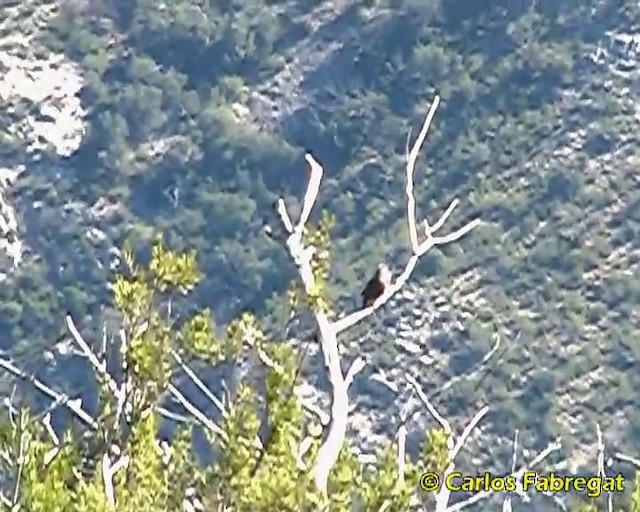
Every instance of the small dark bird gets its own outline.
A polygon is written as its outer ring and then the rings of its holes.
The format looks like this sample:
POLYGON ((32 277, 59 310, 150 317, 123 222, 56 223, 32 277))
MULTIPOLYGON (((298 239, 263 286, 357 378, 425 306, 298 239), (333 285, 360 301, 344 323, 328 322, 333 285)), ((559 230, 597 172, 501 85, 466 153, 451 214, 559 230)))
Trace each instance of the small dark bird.
POLYGON ((372 305, 384 292, 386 288, 391 282, 391 272, 386 264, 379 264, 373 277, 367 283, 361 295, 363 302, 362 308, 366 308, 372 305))

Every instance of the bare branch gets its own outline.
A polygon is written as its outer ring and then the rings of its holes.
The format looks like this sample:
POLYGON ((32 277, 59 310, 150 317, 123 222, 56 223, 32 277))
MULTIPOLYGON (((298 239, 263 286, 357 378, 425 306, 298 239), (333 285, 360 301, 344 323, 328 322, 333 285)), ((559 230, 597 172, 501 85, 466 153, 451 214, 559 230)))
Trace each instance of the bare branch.
POLYGON ((315 159, 311 154, 307 153, 304 158, 310 166, 311 170, 310 177, 303 202, 303 208, 298 222, 296 226, 295 230, 301 232, 304 227, 305 227, 318 194, 320 185, 323 175, 323 168, 315 159))
POLYGON ((306 471, 306 465, 304 461, 304 457, 311 447, 313 443, 313 437, 307 436, 301 442, 296 455, 296 462, 297 466, 300 471, 306 471))
POLYGON ((448 219, 455 209, 459 204, 459 199, 455 198, 448 207, 438 220, 430 229, 431 234, 434 234, 442 228, 444 224, 448 219))
POLYGON ((515 431, 513 445, 512 462, 512 466, 511 471, 512 473, 516 471, 518 445, 518 441, 519 431, 517 428, 515 431))
POLYGON ((159 414, 168 419, 170 419, 179 423, 193 423, 194 421, 193 419, 186 416, 175 413, 161 406, 157 406, 156 409, 159 414))
MULTIPOLYGON (((325 497, 327 494, 327 484, 329 472, 337 460, 340 451, 344 443, 346 433, 349 404, 347 392, 348 388, 341 370, 336 335, 325 312, 317 309, 314 314, 318 330, 320 343, 325 363, 329 371, 329 380, 332 387, 332 399, 330 421, 327 434, 318 452, 314 474, 316 487, 325 497)), ((303 229, 316 200, 323 172, 322 168, 311 155, 307 155, 306 159, 310 166, 310 177, 300 219, 288 238, 286 243, 288 251, 296 267, 307 296, 313 295, 316 284, 311 265, 313 248, 305 247, 302 239, 303 229)), ((287 217, 283 214, 287 209, 279 206, 285 202, 278 201, 278 211, 286 230, 287 228, 287 217)))
MULTIPOLYGON (((602 479, 606 478, 605 466, 604 453, 605 449, 602 432, 601 428, 599 423, 596 423, 597 443, 597 448, 598 454, 597 458, 598 474, 602 479)), ((607 491, 607 512, 612 512, 613 510, 612 495, 611 491, 607 491)))
POLYGON ((397 459, 398 466, 397 473, 397 489, 404 485, 405 480, 406 462, 406 446, 407 430, 405 422, 403 420, 398 430, 397 459))
POLYGON ((66 407, 77 417, 86 424, 94 429, 98 428, 96 421, 86 412, 81 408, 81 401, 77 400, 71 400, 65 395, 54 391, 36 378, 25 373, 14 365, 8 360, 0 358, 0 367, 6 370, 15 376, 27 381, 34 385, 34 387, 58 403, 62 404, 66 407))
POLYGON ((97 357, 83 338, 76 327, 71 316, 66 314, 66 324, 74 340, 97 372, 105 381, 109 389, 117 396, 118 390, 116 383, 107 371, 105 362, 100 363, 97 357))
POLYGON ((277 212, 280 217, 284 227, 287 233, 291 234, 293 231, 293 225, 289 215, 287 211, 286 206, 284 201, 281 197, 277 202, 276 208, 277 212))
POLYGON ((398 466, 397 475, 397 486, 399 487, 403 485, 405 480, 406 456, 406 442, 407 432, 406 423, 409 417, 412 407, 412 402, 414 390, 413 389, 406 403, 400 413, 400 424, 398 430, 398 441, 397 462, 398 466))
POLYGON ((425 393, 422 388, 413 376, 406 372, 406 378, 413 387, 416 392, 423 403, 427 408, 429 412, 433 417, 442 427, 446 434, 449 436, 452 434, 452 430, 450 424, 444 417, 439 414, 425 393))
POLYGON ((406 447, 407 429, 404 423, 400 427, 398 433, 398 446, 397 450, 398 464, 398 475, 397 485, 400 486, 404 484, 404 480, 406 463, 405 456, 406 458, 406 447))
POLYGON ((113 483, 113 478, 116 473, 127 466, 131 458, 127 455, 120 457, 118 461, 112 465, 109 455, 105 453, 102 459, 102 470, 103 482, 108 503, 113 508, 116 504, 113 483))
POLYGON ((450 461, 455 459, 473 430, 477 425, 489 411, 489 407, 485 406, 477 412, 469 423, 465 428, 463 432, 458 439, 454 448, 450 454, 450 461))
MULTIPOLYGON (((454 442, 452 429, 449 422, 441 415, 437 411, 422 388, 414 377, 407 373, 406 378, 434 418, 442 427, 447 436, 448 464, 444 471, 442 478, 443 482, 454 471, 455 467, 455 460, 464 445, 471 434, 478 424, 489 411, 489 407, 485 406, 478 411, 467 425, 458 439, 454 442)), ((442 486, 436 496, 435 512, 442 512, 446 511, 450 495, 450 491, 446 486, 442 486)))
POLYGON ((357 357, 353 362, 346 374, 345 379, 345 383, 348 388, 353 381, 355 377, 365 366, 365 360, 361 357, 357 357))
MULTIPOLYGON (((559 438, 551 443, 543 450, 528 464, 522 467, 517 471, 508 475, 520 480, 524 474, 532 469, 554 452, 561 450, 561 442, 559 438)), ((474 504, 487 498, 493 495, 494 491, 490 490, 487 490, 476 493, 468 499, 457 503, 448 507, 446 512, 456 512, 467 508, 474 504)))
POLYGON ((626 462, 631 464, 637 468, 638 469, 640 469, 640 458, 637 458, 626 455, 620 452, 616 452, 614 455, 618 460, 626 462))
POLYGON ((225 418, 228 414, 223 404, 209 389, 191 368, 187 365, 179 354, 175 350, 171 350, 174 359, 186 374, 192 381, 218 409, 221 413, 225 418))
POLYGON ((105 494, 110 507, 115 507, 115 500, 113 484, 111 472, 111 465, 109 455, 105 453, 102 459, 102 470, 103 482, 105 490, 105 494))
POLYGON ((208 418, 183 395, 173 384, 169 383, 167 388, 171 395, 175 397, 178 402, 184 406, 187 411, 193 415, 201 424, 203 426, 213 433, 219 436, 226 441, 226 435, 219 427, 208 418))
POLYGON ((44 459, 44 463, 46 467, 55 457, 59 453, 60 447, 60 443, 59 439, 54 430, 51 424, 51 415, 48 411, 43 418, 42 422, 47 432, 51 438, 54 445, 54 447, 45 454, 44 459))
MULTIPOLYGON (((116 382, 107 370, 106 361, 106 351, 107 341, 106 326, 103 325, 103 336, 102 341, 103 345, 104 357, 100 362, 97 357, 86 342, 76 327, 71 315, 66 315, 66 324, 74 340, 87 358, 100 378, 102 378, 116 399, 116 425, 120 423, 121 416, 124 412, 127 399, 127 380, 125 379, 119 387, 116 382)), ((126 337, 123 330, 121 334, 122 343, 121 350, 122 361, 125 361, 126 337)), ((122 373, 125 373, 125 368, 122 368, 122 373)), ((142 328, 146 330, 148 324, 142 328)))
POLYGON ((426 138, 429 128, 440 102, 440 98, 437 94, 433 101, 428 114, 426 117, 420 132, 407 158, 406 172, 407 176, 405 192, 407 197, 407 218, 410 242, 412 250, 414 254, 418 252, 419 246, 416 224, 416 207, 414 193, 414 175, 417 158, 426 138))
POLYGON ((14 484, 13 495, 11 503, 13 511, 18 504, 20 499, 20 485, 22 477, 22 473, 26 462, 26 454, 28 442, 28 435, 25 429, 26 425, 23 425, 22 420, 20 422, 19 431, 20 435, 18 456, 16 462, 16 472, 14 484))

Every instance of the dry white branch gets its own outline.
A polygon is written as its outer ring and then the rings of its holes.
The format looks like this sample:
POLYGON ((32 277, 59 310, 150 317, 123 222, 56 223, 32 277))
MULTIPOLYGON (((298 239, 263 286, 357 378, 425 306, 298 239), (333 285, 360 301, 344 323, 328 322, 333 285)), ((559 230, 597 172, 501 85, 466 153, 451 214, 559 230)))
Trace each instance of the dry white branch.
MULTIPOLYGON (((596 423, 597 445, 597 456, 598 476, 602 478, 606 478, 605 465, 604 453, 605 449, 602 432, 601 428, 599 423, 596 423)), ((610 490, 607 493, 607 512, 612 512, 613 510, 612 494, 610 490)))
POLYGON ((115 507, 115 498, 112 478, 111 471, 111 465, 109 455, 105 453, 102 459, 102 471, 103 481, 105 492, 106 497, 108 503, 111 508, 115 507))
POLYGON ((489 406, 484 406, 476 413, 472 419, 467 425, 462 433, 458 439, 449 458, 453 462, 464 445, 471 433, 482 419, 489 411, 489 406))
POLYGON ((44 417, 42 421, 43 425, 44 425, 47 432, 51 438, 54 445, 60 444, 59 439, 52 426, 51 421, 51 416, 50 412, 47 412, 44 417))
POLYGON ((409 259, 403 271, 396 279, 372 305, 366 308, 358 310, 336 320, 333 324, 334 331, 338 334, 358 323, 371 314, 383 305, 401 289, 410 277, 420 257, 421 257, 432 248, 436 246, 445 245, 458 240, 475 228, 481 224, 480 219, 474 219, 459 229, 448 235, 437 237, 432 236, 424 241, 419 247, 418 252, 412 255, 409 259))
POLYGON ((172 412, 165 408, 160 406, 156 406, 156 410, 159 414, 167 419, 169 419, 181 424, 192 424, 196 422, 196 420, 190 417, 172 412))
POLYGON ((42 422, 54 445, 55 446, 45 453, 44 458, 44 464, 46 468, 50 463, 60 451, 60 441, 51 424, 51 415, 48 411, 44 416, 42 422))
MULTIPOLYGON (((452 444, 454 442, 451 438, 452 430, 450 424, 444 417, 439 414, 420 385, 414 377, 408 373, 406 373, 406 379, 411 384, 421 400, 435 420, 439 423, 452 444)), ((453 449, 453 445, 447 448, 449 449, 453 449)))
POLYGON ((407 155, 407 164, 406 169, 407 179, 405 191, 407 198, 407 216, 409 235, 412 250, 415 255, 419 249, 419 244, 416 225, 416 208, 414 190, 414 175, 416 163, 421 149, 425 140, 432 121, 440 102, 440 97, 436 96, 433 101, 419 134, 412 148, 407 155))
POLYGON ((434 236, 437 231, 442 228, 447 220, 459 203, 458 198, 454 199, 444 213, 431 228, 426 218, 423 222, 426 239, 420 244, 417 233, 416 206, 414 190, 414 176, 417 159, 423 146, 432 121, 440 102, 440 98, 436 95, 417 138, 407 155, 406 172, 407 221, 412 254, 403 271, 393 284, 369 307, 354 312, 335 321, 334 329, 337 334, 361 321, 387 302, 404 284, 408 279, 416 266, 418 259, 433 247, 450 243, 459 239, 480 224, 480 220, 476 218, 448 235, 438 237, 434 236))
POLYGON ((516 471, 517 458, 518 446, 518 441, 519 431, 517 428, 515 431, 513 445, 512 462, 512 466, 511 471, 512 473, 516 471))
MULTIPOLYGON (((532 469, 539 464, 551 454, 561 449, 561 442, 558 437, 543 450, 528 464, 522 467, 517 471, 511 473, 509 476, 516 478, 516 480, 520 480, 525 473, 532 470, 532 469)), ((493 495, 494 491, 490 490, 482 491, 475 494, 468 499, 457 503, 448 507, 446 512, 456 512, 467 508, 474 504, 487 498, 493 495)))
POLYGON ((287 211, 286 206, 283 198, 279 198, 276 205, 276 210, 280 218, 287 233, 291 234, 293 231, 293 225, 289 215, 287 211))
POLYGON ((379 511, 380 512, 387 512, 387 509, 388 511, 392 504, 393 503, 389 500, 385 500, 379 511))
POLYGON ((397 437, 398 437, 397 450, 397 461, 398 465, 397 474, 397 488, 401 488, 404 484, 405 480, 406 464, 406 446, 407 430, 404 420, 399 427, 397 437))
POLYGON ((26 454, 28 442, 28 434, 23 430, 25 426, 21 424, 20 433, 19 449, 18 456, 16 460, 16 474, 14 480, 13 496, 11 502, 12 507, 11 510, 19 509, 18 504, 20 500, 20 483, 22 478, 22 474, 26 460, 26 454))
MULTIPOLYGON (((316 310, 315 314, 325 361, 328 368, 330 381, 333 388, 332 401, 332 412, 328 435, 319 452, 315 472, 316 485, 326 496, 326 485, 329 472, 336 460, 346 433, 346 418, 348 406, 347 391, 344 378, 341 371, 336 339, 325 312, 316 310)), ((311 173, 304 199, 302 213, 295 229, 291 229, 291 221, 286 212, 283 200, 278 201, 278 212, 285 228, 290 234, 287 243, 288 250, 296 266, 306 292, 309 296, 314 292, 315 282, 311 266, 311 252, 303 243, 302 236, 304 225, 309 216, 316 199, 323 172, 322 168, 311 155, 306 155, 306 160, 310 165, 311 173)))
POLYGON ((311 154, 306 154, 305 159, 310 166, 311 170, 310 174, 310 178, 304 198, 302 211, 298 222, 295 229, 297 231, 301 234, 307 222, 318 195, 323 173, 323 168, 315 159, 311 154))
POLYGON ((361 357, 357 357, 352 364, 347 372, 344 380, 347 387, 348 387, 352 384, 353 380, 358 373, 365 367, 365 360, 361 357))
POLYGON ((6 359, 0 358, 0 367, 17 377, 29 382, 37 389, 58 403, 63 405, 73 413, 77 417, 86 424, 94 429, 98 428, 96 421, 88 413, 82 409, 80 400, 71 400, 64 394, 56 392, 36 378, 27 374, 18 368, 6 359))
POLYGON ((397 451, 397 463, 398 467, 397 472, 397 487, 399 488, 404 484, 406 467, 406 444, 407 432, 406 423, 412 408, 413 390, 400 413, 400 423, 397 436, 398 440, 397 451))
POLYGON ((227 417, 228 414, 223 404, 209 389, 191 368, 187 365, 179 354, 174 350, 172 350, 172 356, 185 373, 192 381, 215 406, 219 410, 223 417, 227 417))
POLYGON ((313 443, 313 438, 307 435, 302 441, 297 451, 296 457, 296 461, 297 467, 300 471, 305 471, 307 466, 304 461, 304 457, 307 453, 311 447, 313 443))
POLYGON ((112 465, 109 456, 106 452, 102 459, 102 470, 103 482, 105 490, 105 494, 110 507, 114 508, 116 504, 113 482, 113 477, 119 470, 124 468, 128 465, 130 458, 126 455, 121 457, 117 462, 112 465))
POLYGON ((173 384, 169 383, 167 388, 170 393, 179 403, 183 405, 188 412, 196 419, 200 422, 201 425, 222 439, 226 441, 226 434, 217 425, 208 418, 183 395, 173 384))
POLYGON ((66 315, 66 324, 75 342, 80 348, 91 364, 98 373, 105 381, 108 387, 115 396, 117 396, 119 391, 115 382, 107 370, 105 361, 101 362, 98 359, 77 329, 71 315, 66 315))
MULTIPOLYGON (((328 476, 337 459, 345 440, 349 407, 348 394, 348 387, 341 369, 336 335, 325 312, 317 309, 314 313, 324 360, 329 372, 329 380, 332 388, 330 421, 324 441, 319 449, 314 470, 315 485, 321 493, 326 496, 328 476)), ((286 243, 288 251, 296 267, 307 296, 313 295, 316 285, 311 265, 313 248, 305 246, 302 237, 304 228, 317 198, 324 170, 311 154, 305 157, 310 166, 310 176, 305 195, 300 219, 293 229, 283 200, 278 200, 277 209, 284 227, 290 233, 286 243)))
POLYGON ((626 455, 620 452, 615 452, 614 457, 621 461, 629 463, 636 467, 638 469, 640 469, 640 458, 637 458, 626 455))

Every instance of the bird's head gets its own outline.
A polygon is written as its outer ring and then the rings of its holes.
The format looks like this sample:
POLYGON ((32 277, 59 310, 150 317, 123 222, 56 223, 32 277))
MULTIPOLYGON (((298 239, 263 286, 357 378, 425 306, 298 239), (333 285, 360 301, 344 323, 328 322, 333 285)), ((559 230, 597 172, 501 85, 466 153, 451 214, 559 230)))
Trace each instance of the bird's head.
POLYGON ((389 268, 385 263, 378 264, 377 272, 379 281, 386 286, 391 283, 391 272, 389 268))

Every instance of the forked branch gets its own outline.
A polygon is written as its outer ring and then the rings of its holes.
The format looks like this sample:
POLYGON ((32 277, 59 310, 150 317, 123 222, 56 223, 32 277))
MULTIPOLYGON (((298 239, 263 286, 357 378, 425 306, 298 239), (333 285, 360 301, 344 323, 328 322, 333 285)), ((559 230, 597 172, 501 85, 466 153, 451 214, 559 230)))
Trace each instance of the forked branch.
POLYGON ((420 132, 411 149, 407 154, 406 171, 407 222, 412 254, 401 273, 396 279, 373 304, 366 308, 355 311, 337 320, 333 324, 334 331, 338 334, 361 321, 383 305, 401 289, 411 275, 420 257, 427 253, 433 247, 445 245, 458 240, 481 224, 480 218, 475 218, 458 229, 446 235, 436 236, 437 232, 442 228, 459 203, 459 199, 454 199, 438 220, 431 226, 426 219, 422 222, 425 238, 422 242, 419 241, 416 214, 416 204, 414 190, 414 176, 417 160, 440 102, 440 97, 436 96, 425 119, 420 132))

